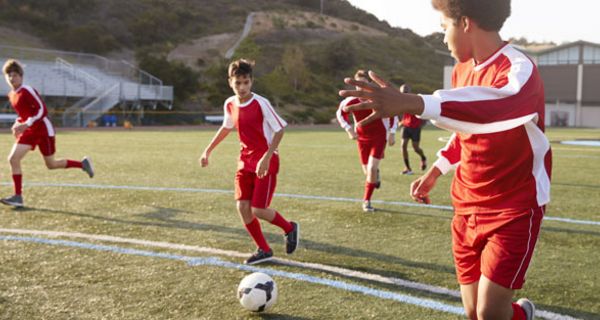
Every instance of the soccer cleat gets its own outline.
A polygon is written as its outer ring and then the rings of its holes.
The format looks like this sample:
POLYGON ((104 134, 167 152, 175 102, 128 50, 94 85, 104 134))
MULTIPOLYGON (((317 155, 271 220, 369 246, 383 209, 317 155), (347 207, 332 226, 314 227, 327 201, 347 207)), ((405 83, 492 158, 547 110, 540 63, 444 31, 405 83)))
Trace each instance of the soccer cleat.
POLYGON ((529 299, 525 298, 521 298, 516 302, 524 311, 526 315, 526 319, 529 320, 533 320, 535 317, 535 307, 534 305, 529 299))
POLYGON ((286 253, 288 254, 292 254, 296 249, 299 243, 299 224, 295 222, 292 221, 291 223, 293 226, 293 230, 288 233, 284 235, 286 246, 286 253))
POLYGON ((408 169, 406 169, 402 171, 402 174, 405 175, 411 175, 413 174, 412 170, 408 169))
POLYGON ((267 252, 263 251, 262 249, 258 248, 249 258, 244 261, 244 264, 251 265, 262 263, 267 261, 272 260, 273 256, 273 252, 274 251, 270 250, 267 252))
POLYGON ((82 170, 88 174, 90 178, 93 178, 94 174, 94 172, 92 164, 91 159, 87 157, 84 157, 81 162, 82 164, 82 170))
POLYGON ((12 196, 0 199, 0 202, 6 205, 8 205, 16 207, 23 207, 23 199, 22 195, 14 195, 12 196))
POLYGON ((427 159, 425 158, 421 160, 421 170, 425 170, 427 167, 427 159))
POLYGON ((373 208, 370 201, 368 200, 367 200, 363 202, 363 206, 362 207, 364 212, 369 213, 371 213, 375 211, 375 210, 374 206, 373 208))

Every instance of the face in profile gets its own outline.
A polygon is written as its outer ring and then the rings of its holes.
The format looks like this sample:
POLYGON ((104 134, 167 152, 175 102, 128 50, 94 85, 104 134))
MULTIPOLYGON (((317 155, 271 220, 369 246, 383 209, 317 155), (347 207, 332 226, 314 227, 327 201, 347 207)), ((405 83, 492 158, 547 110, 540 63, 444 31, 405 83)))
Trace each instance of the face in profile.
POLYGON ((252 83, 252 78, 248 75, 242 75, 238 76, 233 76, 229 78, 229 84, 233 91, 240 101, 244 101, 248 99, 251 95, 252 83))
POLYGON ((6 81, 13 90, 19 88, 22 84, 22 76, 18 73, 13 71, 6 74, 5 73, 5 77, 6 81))
POLYGON ((461 62, 465 62, 472 58, 472 57, 469 51, 469 43, 465 40, 467 40, 466 33, 464 32, 464 28, 465 24, 464 19, 459 19, 459 21, 456 21, 451 18, 446 16, 441 12, 441 26, 444 31, 444 42, 447 46, 452 55, 457 61, 461 62))

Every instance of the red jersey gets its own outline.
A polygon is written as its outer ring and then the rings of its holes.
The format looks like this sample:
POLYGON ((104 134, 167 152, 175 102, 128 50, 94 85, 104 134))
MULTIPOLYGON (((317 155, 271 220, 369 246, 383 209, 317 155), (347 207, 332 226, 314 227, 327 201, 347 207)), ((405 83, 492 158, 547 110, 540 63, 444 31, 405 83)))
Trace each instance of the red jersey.
POLYGON ((432 120, 433 125, 455 132, 446 146, 438 152, 438 159, 434 165, 446 174, 452 167, 457 167, 451 190, 454 208, 457 214, 472 214, 535 208, 547 204, 550 198, 551 152, 549 143, 544 134, 545 101, 543 83, 536 67, 526 55, 507 44, 478 66, 472 62, 458 63, 453 70, 452 81, 454 89, 437 91, 432 95, 422 95, 426 109, 420 117, 432 120))
POLYGON ((47 117, 48 112, 45 104, 36 90, 31 87, 26 85, 23 85, 18 88, 9 92, 8 97, 11 104, 18 116, 17 121, 26 123, 30 127, 27 129, 41 135, 47 135, 51 137, 55 135, 54 129, 50 121, 47 117))
MULTIPOLYGON (((259 95, 252 93, 252 97, 246 102, 241 105, 235 95, 227 99, 224 104, 224 114, 223 127, 228 128, 237 128, 241 149, 238 165, 238 169, 254 172, 258 163, 262 157, 267 152, 272 141, 273 135, 283 129, 288 124, 280 117, 279 117, 267 99, 259 95)), ((278 166, 270 166, 269 173, 276 173, 278 166)), ((272 161, 277 161, 277 152, 276 150, 272 161)))
MULTIPOLYGON (((381 118, 383 119, 374 121, 364 126, 356 126, 356 132, 359 140, 367 140, 381 138, 387 139, 387 135, 388 131, 395 133, 397 126, 397 121, 394 121, 394 118, 381 118)), ((336 113, 336 117, 341 127, 347 130, 353 127, 349 123, 349 112, 346 112, 342 109, 346 106, 352 105, 360 103, 360 98, 348 97, 341 102, 336 113)), ((353 116, 355 124, 369 116, 374 111, 370 110, 356 110, 351 112, 353 116)))
POLYGON ((420 119, 414 115, 406 113, 403 115, 402 122, 402 126, 408 128, 420 128, 422 125, 424 121, 420 119))

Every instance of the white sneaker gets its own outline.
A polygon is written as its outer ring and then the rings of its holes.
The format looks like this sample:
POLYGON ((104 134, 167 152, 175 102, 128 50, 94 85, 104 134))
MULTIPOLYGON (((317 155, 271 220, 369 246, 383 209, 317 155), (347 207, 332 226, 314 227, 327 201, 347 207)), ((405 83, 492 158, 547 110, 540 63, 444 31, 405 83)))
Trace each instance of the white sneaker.
POLYGON ((369 213, 371 213, 375 211, 375 208, 373 208, 370 201, 367 200, 363 202, 363 206, 362 207, 364 212, 369 213))
POLYGON ((526 315, 527 320, 533 320, 535 317, 535 308, 534 304, 528 299, 526 298, 521 298, 516 302, 524 311, 526 315))

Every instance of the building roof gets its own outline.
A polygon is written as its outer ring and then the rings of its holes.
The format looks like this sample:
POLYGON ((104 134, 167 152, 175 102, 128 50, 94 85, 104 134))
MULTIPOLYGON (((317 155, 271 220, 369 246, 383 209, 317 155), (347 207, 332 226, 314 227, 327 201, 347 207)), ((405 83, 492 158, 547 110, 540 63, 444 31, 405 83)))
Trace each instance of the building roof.
POLYGON ((600 44, 581 40, 576 41, 554 46, 550 45, 536 45, 532 46, 524 47, 524 50, 533 55, 537 55, 537 56, 551 52, 562 50, 562 49, 577 46, 584 45, 589 46, 596 47, 600 48, 600 44))

